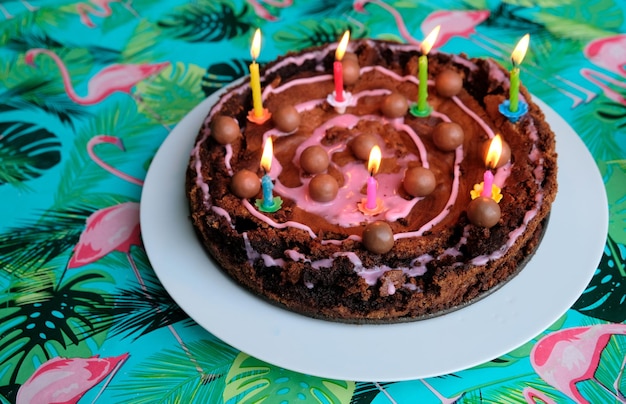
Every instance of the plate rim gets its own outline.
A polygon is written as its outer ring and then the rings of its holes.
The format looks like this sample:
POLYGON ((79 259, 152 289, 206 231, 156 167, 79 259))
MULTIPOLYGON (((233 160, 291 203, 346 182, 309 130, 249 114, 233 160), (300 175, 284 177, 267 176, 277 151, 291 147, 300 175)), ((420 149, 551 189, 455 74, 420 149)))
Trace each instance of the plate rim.
POLYGON ((197 238, 191 224, 184 189, 184 176, 191 150, 207 112, 229 86, 208 97, 186 115, 165 140, 157 152, 147 173, 141 195, 140 221, 145 251, 157 276, 174 301, 201 327, 240 351, 277 366, 322 378, 367 381, 398 381, 431 377, 463 370, 500 356, 522 345, 549 326, 567 311, 584 290, 595 271, 603 250, 608 229, 608 206, 604 184, 594 160, 577 134, 563 118, 537 97, 533 97, 557 135, 558 177, 559 189, 543 241, 524 270, 492 293, 468 306, 438 317, 394 324, 348 324, 312 318, 275 306, 239 286, 219 269, 207 270, 206 266, 216 266, 197 238), (560 245, 578 258, 566 260, 569 265, 556 265, 556 271, 542 272, 540 266, 552 264, 560 245), (572 225, 581 230, 597 230, 582 237, 577 231, 557 232, 565 226, 572 226, 567 214, 582 213, 572 225), (560 299, 546 298, 545 284, 565 283, 569 287, 557 288, 560 299), (386 350, 383 354, 373 355, 368 350, 382 343, 386 350), (401 352, 406 345, 393 342, 405 340, 419 342, 401 352), (532 307, 539 313, 540 319, 528 317, 532 307), (524 287, 533 287, 532 297, 524 296, 524 287), (171 208, 179 208, 185 206, 184 213, 171 214, 171 208), (572 179, 585 184, 584 190, 572 183, 572 179), (182 265, 177 260, 191 258, 193 262, 182 265), (523 329, 515 325, 514 318, 525 323, 523 329), (579 253, 586 250, 590 253, 581 259, 579 253), (537 286, 531 282, 543 274, 537 286), (564 176, 563 161, 570 172, 564 176), (232 299, 226 306, 221 298, 232 299), (173 274, 170 264, 175 265, 177 273, 173 274), (581 268, 575 272, 564 269, 581 268))

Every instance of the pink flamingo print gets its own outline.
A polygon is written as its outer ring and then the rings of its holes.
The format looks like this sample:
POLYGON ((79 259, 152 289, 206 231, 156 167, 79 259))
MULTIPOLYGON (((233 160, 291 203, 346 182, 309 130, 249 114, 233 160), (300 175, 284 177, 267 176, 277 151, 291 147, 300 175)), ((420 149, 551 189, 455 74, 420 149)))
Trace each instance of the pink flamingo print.
POLYGON ((434 45, 435 48, 439 48, 446 44, 451 38, 459 36, 468 39, 471 35, 476 33, 475 27, 487 19, 490 15, 489 10, 472 10, 470 11, 456 10, 444 11, 436 11, 432 13, 422 22, 421 27, 423 33, 427 34, 439 24, 441 27, 437 40, 434 45))
MULTIPOLYGON (((599 67, 626 78, 626 46, 626 34, 620 34, 597 39, 587 44, 584 49, 584 53, 587 59, 599 67)), ((605 74, 587 68, 583 68, 579 71, 583 77, 600 88, 608 98, 623 105, 626 105, 626 99, 620 94, 603 83, 608 82, 622 88, 626 88, 626 83, 615 79, 605 74)))
MULTIPOLYGON (((130 251, 132 246, 141 246, 140 225, 140 205, 135 202, 127 202, 98 210, 90 215, 86 221, 86 228, 81 234, 66 269, 76 268, 96 261, 114 251, 125 253, 137 280, 145 294, 149 292, 130 251)), ((87 143, 87 152, 94 162, 107 171, 120 178, 138 185, 143 185, 143 181, 124 173, 105 162, 95 154, 95 146, 104 143, 110 143, 125 151, 122 141, 118 137, 106 135, 96 135, 87 143)), ((168 328, 203 379, 209 381, 213 379, 215 375, 207 375, 192 354, 171 323, 168 328)))
POLYGON ((85 393, 110 375, 109 379, 99 392, 98 397, 130 355, 126 353, 116 357, 102 358, 95 356, 88 358, 73 358, 67 359, 58 357, 50 359, 41 365, 24 383, 17 392, 16 404, 41 403, 77 403, 85 393))
POLYGON ((124 180, 137 185, 142 186, 144 182, 139 179, 126 174, 107 163, 97 156, 94 150, 97 145, 105 143, 113 144, 122 151, 126 151, 121 138, 107 135, 97 135, 90 139, 87 145, 88 154, 95 163, 107 171, 124 180))
MULTIPOLYGON (((77 268, 96 261, 114 251, 125 253, 134 272, 141 285, 145 290, 145 285, 130 252, 132 246, 141 246, 139 215, 139 204, 135 202, 126 202, 120 204, 101 209, 93 213, 87 218, 85 230, 81 234, 66 269, 77 268)), ((137 185, 143 185, 143 181, 126 174, 106 163, 96 155, 94 149, 96 145, 103 143, 112 143, 125 152, 122 140, 117 137, 105 135, 93 136, 87 144, 87 152, 94 162, 109 172, 121 178, 137 185)))
POLYGON ((145 286, 130 252, 131 246, 141 246, 139 215, 139 204, 135 202, 125 202, 96 211, 87 218, 85 230, 81 234, 68 265, 68 269, 77 268, 96 261, 114 251, 123 252, 127 256, 132 268, 144 288, 145 286))
POLYGON ((607 345, 612 335, 626 335, 626 324, 605 324, 592 326, 576 327, 557 331, 546 336, 536 343, 530 354, 531 363, 537 374, 545 381, 579 404, 588 403, 577 388, 576 383, 586 380, 592 380, 619 401, 625 404, 626 398, 619 390, 619 386, 626 362, 626 357, 622 364, 619 374, 613 385, 615 393, 599 381, 595 376, 601 357, 602 352, 607 345))
POLYGON ((57 65, 61 73, 65 90, 68 96, 76 103, 82 105, 92 105, 98 103, 110 95, 115 92, 121 92, 129 94, 134 86, 139 82, 151 76, 156 74, 168 66, 170 62, 165 62, 154 64, 113 64, 104 68, 90 79, 88 85, 88 92, 86 96, 79 96, 74 90, 69 73, 64 63, 56 53, 47 49, 37 48, 28 50, 25 56, 25 62, 30 65, 34 65, 34 58, 40 54, 44 54, 52 58, 57 65))
MULTIPOLYGON (((140 205, 134 202, 126 202, 99 210, 87 217, 86 228, 80 236, 66 269, 76 268, 96 261, 114 251, 125 253, 137 280, 144 292, 148 293, 146 285, 130 252, 131 246, 141 246, 139 213, 140 205)), ((168 328, 203 378, 212 378, 206 375, 202 369, 172 325, 170 324, 168 328)))
POLYGON ((531 387, 525 387, 522 392, 525 399, 528 404, 536 404, 537 400, 541 400, 544 404, 558 404, 554 400, 547 396, 546 394, 531 387))
POLYGON ((404 40, 411 44, 419 45, 420 41, 414 38, 409 32, 407 28, 403 18, 401 14, 393 7, 380 0, 355 0, 353 3, 353 7, 355 11, 362 13, 366 13, 364 5, 368 3, 372 3, 382 8, 390 14, 391 14, 395 21, 400 34, 404 40))
POLYGON ((112 15, 113 11, 110 4, 115 2, 119 3, 123 6, 136 17, 140 17, 138 15, 131 5, 132 0, 127 1, 117 0, 90 0, 90 2, 77 3, 76 8, 80 16, 81 23, 90 28, 94 28, 96 26, 89 15, 90 14, 97 17, 109 17, 112 15), (94 8, 94 6, 99 8, 94 8))
MULTIPOLYGON (((23 0, 20 0, 20 3, 31 13, 39 9, 40 8, 30 5, 27 1, 23 0)), ((4 6, 0 4, 0 12, 2 12, 6 20, 14 18, 14 16, 8 12, 8 11, 4 6)))
MULTIPOLYGON (((246 0, 252 7, 256 14, 260 17, 268 21, 276 21, 278 18, 271 14, 263 4, 258 0, 246 0)), ((293 4, 293 0, 265 0, 264 3, 275 7, 284 8, 291 6, 293 4)))

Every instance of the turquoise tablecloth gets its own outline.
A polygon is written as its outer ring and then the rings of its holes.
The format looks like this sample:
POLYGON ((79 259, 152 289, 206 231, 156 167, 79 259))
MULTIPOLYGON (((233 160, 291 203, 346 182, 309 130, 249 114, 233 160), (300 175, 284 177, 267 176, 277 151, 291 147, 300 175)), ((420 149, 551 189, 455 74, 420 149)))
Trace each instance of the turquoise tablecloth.
POLYGON ((536 402, 625 402, 622 374, 626 352, 626 268, 626 4, 620 0, 540 0, 340 1, 130 0, 0 1, 0 318, 0 402, 57 402, 261 402, 405 403, 466 402, 519 403, 536 402), (510 50, 524 33, 531 33, 531 46, 522 69, 523 84, 565 118, 586 144, 602 175, 609 201, 609 231, 602 259, 586 291, 558 322, 510 353, 471 369, 422 380, 379 383, 321 379, 254 361, 199 327, 170 299, 155 275, 140 241, 138 212, 142 180, 158 147, 174 127, 195 105, 224 85, 247 73, 251 35, 260 26, 264 35, 261 64, 289 51, 336 40, 348 28, 354 37, 374 37, 414 43, 424 37, 435 19, 443 24, 439 50, 494 58, 508 67, 510 50), (91 235, 96 218, 112 210, 123 211, 125 241, 100 255, 92 251, 73 252, 81 247, 81 235, 103 243, 109 235, 91 235), (530 354, 534 345, 549 335, 557 342, 550 349, 548 369, 530 354), (97 134, 123 139, 124 151, 112 145, 95 147, 97 134), (240 381, 248 363, 263 370, 246 385, 240 381))

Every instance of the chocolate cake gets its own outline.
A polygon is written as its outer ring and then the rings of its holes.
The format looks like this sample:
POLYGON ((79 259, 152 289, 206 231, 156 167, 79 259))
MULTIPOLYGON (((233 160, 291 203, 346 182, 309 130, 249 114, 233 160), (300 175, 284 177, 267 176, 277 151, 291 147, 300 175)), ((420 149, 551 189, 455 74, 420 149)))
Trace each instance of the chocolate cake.
POLYGON ((469 304, 513 277, 538 247, 557 190, 555 138, 543 114, 522 85, 519 95, 522 111, 514 119, 500 112, 509 99, 509 73, 494 61, 438 52, 428 53, 427 111, 415 109, 418 100, 420 47, 374 40, 352 40, 341 63, 343 84, 333 77, 337 44, 332 44, 286 55, 260 69, 262 100, 253 100, 249 78, 231 87, 213 106, 203 124, 191 154, 186 181, 191 220, 202 244, 222 269, 246 289, 289 310, 314 317, 347 322, 394 322, 428 318, 469 304))

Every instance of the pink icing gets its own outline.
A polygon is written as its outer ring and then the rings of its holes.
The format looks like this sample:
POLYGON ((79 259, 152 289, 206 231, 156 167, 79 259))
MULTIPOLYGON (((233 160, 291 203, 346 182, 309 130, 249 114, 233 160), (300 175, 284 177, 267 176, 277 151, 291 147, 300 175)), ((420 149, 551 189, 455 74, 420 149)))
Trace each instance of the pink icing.
POLYGON ((231 224, 231 227, 235 228, 234 227, 232 223, 232 220, 229 213, 224 209, 220 207, 216 206, 212 206, 211 209, 214 212, 219 215, 223 217, 227 220, 227 222, 231 224))
POLYGON ((282 229, 283 228, 291 227, 299 229, 309 233, 310 237, 314 239, 317 237, 313 231, 307 226, 298 222, 288 221, 284 223, 278 223, 271 219, 265 215, 261 214, 256 208, 252 206, 248 200, 242 198, 242 203, 250 213, 258 219, 264 222, 273 227, 282 229))
POLYGON ((234 174, 230 163, 233 153, 232 147, 229 143, 225 147, 226 154, 225 155, 225 164, 229 174, 230 175, 232 176, 234 174))

